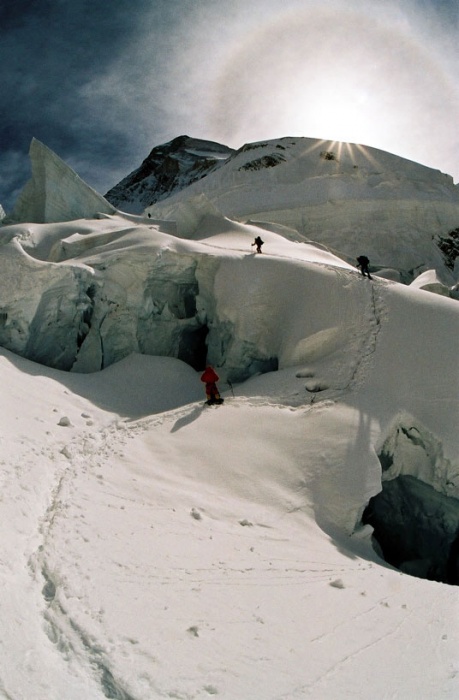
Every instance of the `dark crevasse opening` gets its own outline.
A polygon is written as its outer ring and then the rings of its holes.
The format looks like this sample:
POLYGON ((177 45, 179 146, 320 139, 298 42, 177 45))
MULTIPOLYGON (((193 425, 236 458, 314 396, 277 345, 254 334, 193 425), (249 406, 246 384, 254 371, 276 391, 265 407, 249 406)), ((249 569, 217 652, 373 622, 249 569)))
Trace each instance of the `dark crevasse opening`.
POLYGON ((207 351, 207 347, 206 340, 209 330, 206 324, 198 328, 189 328, 183 330, 180 340, 178 352, 178 359, 182 360, 198 371, 202 370, 206 367, 207 351))
POLYGON ((381 492, 371 499, 362 516, 362 523, 371 525, 374 530, 373 536, 386 561, 404 572, 418 577, 459 586, 459 500, 439 493, 433 487, 410 475, 401 475, 393 479, 383 481, 381 492))

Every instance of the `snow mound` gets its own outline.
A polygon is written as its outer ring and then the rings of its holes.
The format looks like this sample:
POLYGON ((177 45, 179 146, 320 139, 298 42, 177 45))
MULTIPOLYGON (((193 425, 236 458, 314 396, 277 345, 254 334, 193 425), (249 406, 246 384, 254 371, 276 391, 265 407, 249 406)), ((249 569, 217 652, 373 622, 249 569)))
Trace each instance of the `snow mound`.
POLYGON ((448 297, 450 297, 450 289, 439 277, 438 273, 434 270, 427 270, 419 275, 411 284, 413 288, 425 290, 448 297))

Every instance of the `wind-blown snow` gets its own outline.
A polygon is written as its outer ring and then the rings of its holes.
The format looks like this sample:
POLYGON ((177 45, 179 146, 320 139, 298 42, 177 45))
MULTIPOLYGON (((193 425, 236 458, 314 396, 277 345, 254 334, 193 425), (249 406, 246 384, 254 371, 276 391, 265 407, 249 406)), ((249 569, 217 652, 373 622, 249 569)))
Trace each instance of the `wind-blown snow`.
MULTIPOLYGON (((459 610, 457 587, 410 576, 388 565, 374 551, 371 527, 360 522, 364 509, 386 480, 402 477, 433 488, 454 519, 459 497, 458 426, 459 390, 458 355, 459 307, 454 300, 374 275, 372 282, 324 246, 295 241, 293 232, 277 224, 263 227, 226 220, 201 201, 202 209, 185 209, 189 240, 174 236, 174 224, 118 215, 41 225, 26 223, 1 227, 0 245, 1 517, 0 568, 2 611, 0 626, 0 695, 8 700, 103 700, 150 700, 154 698, 282 700, 362 698, 456 699, 459 688, 459 610), (195 348, 195 357, 216 364, 225 405, 207 408, 199 371, 179 358, 201 327, 208 333, 195 348), (258 232, 265 242, 262 255, 254 254, 251 244, 258 232)), ((404 571, 419 569, 419 561, 402 561, 404 571)))

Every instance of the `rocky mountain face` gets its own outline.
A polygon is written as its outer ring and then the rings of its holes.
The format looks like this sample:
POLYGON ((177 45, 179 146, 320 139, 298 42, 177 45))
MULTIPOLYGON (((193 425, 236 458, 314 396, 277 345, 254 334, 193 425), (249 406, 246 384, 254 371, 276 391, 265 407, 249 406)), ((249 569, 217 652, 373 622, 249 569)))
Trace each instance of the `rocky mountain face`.
POLYGON ((234 152, 232 148, 210 141, 196 139, 183 135, 167 143, 155 147, 141 165, 105 194, 106 199, 115 207, 126 212, 134 214, 141 214, 145 208, 163 199, 197 181, 223 164, 234 152))

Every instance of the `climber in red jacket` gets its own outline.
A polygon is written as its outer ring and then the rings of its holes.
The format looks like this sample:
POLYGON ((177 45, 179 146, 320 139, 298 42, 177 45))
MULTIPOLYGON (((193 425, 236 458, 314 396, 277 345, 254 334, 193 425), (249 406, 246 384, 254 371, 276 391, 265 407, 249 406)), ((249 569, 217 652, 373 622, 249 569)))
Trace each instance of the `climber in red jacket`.
POLYGON ((219 391, 217 387, 216 383, 219 379, 219 377, 213 368, 209 365, 208 365, 201 376, 201 381, 205 383, 205 388, 207 399, 207 404, 210 405, 215 404, 219 404, 223 403, 223 398, 221 398, 219 391))

